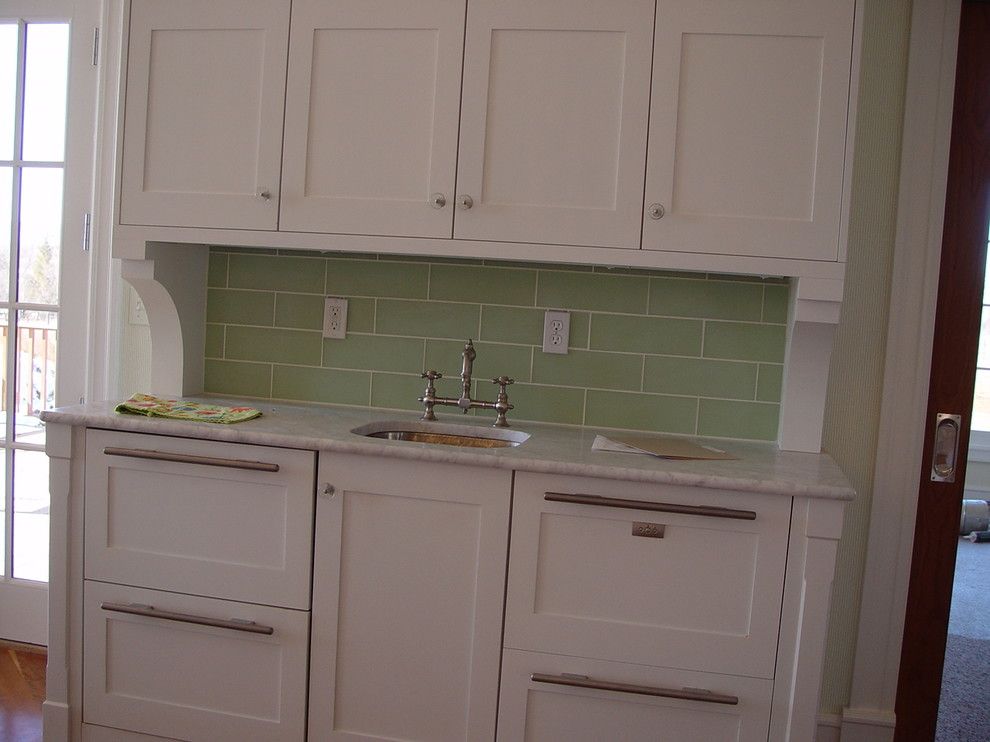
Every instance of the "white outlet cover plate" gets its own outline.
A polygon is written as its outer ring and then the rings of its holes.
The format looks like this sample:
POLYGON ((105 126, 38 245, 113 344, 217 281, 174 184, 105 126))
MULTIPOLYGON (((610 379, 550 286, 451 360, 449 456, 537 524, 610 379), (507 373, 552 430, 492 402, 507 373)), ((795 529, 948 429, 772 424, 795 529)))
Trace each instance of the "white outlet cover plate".
POLYGON ((567 354, 568 350, 570 317, 569 312, 560 310, 546 310, 544 323, 543 352, 557 354, 567 354))
POLYGON ((322 334, 323 338, 344 339, 346 335, 347 307, 347 299, 338 297, 325 297, 323 332, 322 334))

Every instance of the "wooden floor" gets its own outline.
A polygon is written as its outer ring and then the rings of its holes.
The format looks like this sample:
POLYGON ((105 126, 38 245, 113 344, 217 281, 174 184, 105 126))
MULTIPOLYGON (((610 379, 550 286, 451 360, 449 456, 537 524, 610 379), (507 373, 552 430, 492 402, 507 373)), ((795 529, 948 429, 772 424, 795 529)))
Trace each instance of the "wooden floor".
POLYGON ((46 654, 43 648, 0 642, 0 742, 39 742, 42 738, 42 705, 45 695, 46 654))

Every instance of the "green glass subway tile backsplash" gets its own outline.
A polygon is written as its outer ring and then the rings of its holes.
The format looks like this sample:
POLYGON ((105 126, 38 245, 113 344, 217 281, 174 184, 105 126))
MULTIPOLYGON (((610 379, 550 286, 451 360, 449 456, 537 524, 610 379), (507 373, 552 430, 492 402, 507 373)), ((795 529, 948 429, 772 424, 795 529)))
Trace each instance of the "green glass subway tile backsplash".
POLYGON ((463 341, 472 337, 477 349, 475 394, 493 399, 495 391, 487 379, 502 373, 512 376, 510 419, 761 440, 776 439, 789 289, 780 279, 513 262, 213 248, 210 254, 205 358, 206 392, 230 395, 413 410, 423 387, 420 371, 433 367, 446 375, 437 384, 440 394, 456 394, 463 341), (571 319, 568 355, 542 353, 543 312, 548 308, 569 310, 571 319), (348 298, 347 338, 321 339, 323 298, 326 294, 348 298))

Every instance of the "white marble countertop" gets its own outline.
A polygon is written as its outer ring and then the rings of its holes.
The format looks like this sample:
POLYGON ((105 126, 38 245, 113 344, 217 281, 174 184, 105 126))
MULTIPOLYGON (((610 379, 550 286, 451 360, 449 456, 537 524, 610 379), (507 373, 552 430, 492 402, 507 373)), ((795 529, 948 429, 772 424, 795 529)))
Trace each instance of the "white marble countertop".
MULTIPOLYGON (((369 438, 350 432, 357 427, 382 420, 416 423, 420 413, 358 408, 265 403, 224 398, 188 397, 195 400, 227 405, 243 404, 261 409, 262 417, 230 425, 165 419, 114 413, 115 402, 91 403, 42 412, 43 422, 282 447, 363 454, 557 474, 589 476, 651 483, 709 487, 728 490, 849 500, 856 494, 837 465, 827 455, 778 451, 776 444, 707 439, 697 439, 739 457, 735 460, 669 460, 647 455, 593 451, 591 447, 596 434, 609 435, 609 430, 519 422, 510 429, 530 434, 530 438, 518 447, 483 449, 369 438)), ((443 427, 490 429, 491 420, 486 417, 439 415, 443 427)))

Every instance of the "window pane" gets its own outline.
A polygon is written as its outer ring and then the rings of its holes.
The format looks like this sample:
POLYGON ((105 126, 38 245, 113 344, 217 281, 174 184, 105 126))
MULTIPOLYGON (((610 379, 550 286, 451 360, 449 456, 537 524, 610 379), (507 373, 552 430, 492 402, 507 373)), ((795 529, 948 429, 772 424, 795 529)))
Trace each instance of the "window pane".
POLYGON ((9 167, 0 167, 0 301, 7 301, 9 297, 9 266, 11 253, 12 215, 12 199, 13 169, 9 167))
MULTIPOLYGON (((6 519, 6 498, 4 489, 0 488, 0 576, 5 576, 5 571, 4 556, 6 552, 6 531, 5 527, 6 519)), ((6 466, 6 460, 5 451, 0 450, 0 482, 6 482, 5 472, 6 466)))
POLYGON ((45 444, 45 430, 38 417, 43 410, 54 407, 56 362, 57 313, 20 310, 17 317, 16 382, 15 437, 18 441, 45 444))
POLYGON ((13 460, 14 506, 13 527, 15 535, 13 539, 13 578, 48 581, 49 537, 49 518, 50 502, 48 482, 49 470, 46 453, 39 451, 15 450, 13 460))
POLYGON ((977 370, 971 429, 975 430, 990 431, 990 370, 977 370))
POLYGON ((979 339, 978 356, 977 363, 980 368, 990 369, 990 306, 983 305, 982 309, 981 324, 979 339))
POLYGON ((62 214, 63 171, 59 168, 24 168, 21 172, 21 200, 18 277, 18 301, 45 304, 57 304, 62 214))
POLYGON ((53 24, 33 23, 27 25, 24 101, 23 160, 38 160, 62 161, 64 157, 69 29, 68 24, 53 24))
POLYGON ((0 409, 2 413, 0 417, 0 440, 7 441, 7 395, 8 383, 7 354, 8 342, 11 335, 8 319, 8 309, 0 309, 0 355, 0 390, 0 409))
POLYGON ((5 23, 0 25, 0 160, 13 160, 14 148, 14 130, 15 114, 18 29, 17 24, 5 23))

